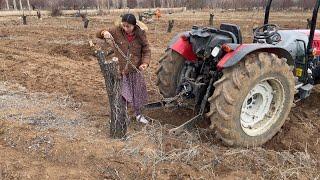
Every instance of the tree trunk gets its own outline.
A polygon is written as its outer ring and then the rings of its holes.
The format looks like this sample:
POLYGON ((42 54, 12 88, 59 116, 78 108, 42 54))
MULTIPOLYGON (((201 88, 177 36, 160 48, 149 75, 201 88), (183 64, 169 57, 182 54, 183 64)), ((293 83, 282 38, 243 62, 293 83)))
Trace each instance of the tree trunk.
POLYGON ((116 7, 118 10, 119 6, 119 3, 120 5, 119 0, 112 0, 114 1, 113 5, 115 9, 116 7))
POLYGON ((127 129, 128 115, 127 117, 126 107, 125 103, 121 94, 121 82, 119 78, 119 72, 118 59, 114 57, 110 60, 106 61, 105 53, 101 50, 98 50, 96 54, 97 54, 99 65, 105 80, 105 84, 108 96, 110 108, 111 117, 110 124, 110 134, 112 138, 122 138, 126 136, 127 129))
POLYGON ((308 30, 311 26, 311 21, 308 17, 307 22, 307 28, 308 30))
POLYGON ((23 24, 23 25, 27 25, 27 16, 23 14, 22 16, 23 24))
POLYGON ((101 8, 104 9, 106 5, 105 4, 105 0, 100 0, 101 2, 101 8))
POLYGON ((38 8, 37 13, 38 20, 39 19, 41 19, 41 12, 38 8))
POLYGON ((168 25, 167 33, 171 33, 172 29, 174 25, 174 20, 169 20, 168 25))
POLYGON ((15 10, 17 10, 17 7, 16 0, 13 0, 14 11, 15 10))
POLYGON ((23 10, 23 8, 21 0, 19 0, 20 10, 23 10))
POLYGON ((6 0, 7 10, 9 10, 10 9, 8 0, 6 0))
POLYGON ((96 5, 98 10, 100 10, 100 5, 99 0, 96 0, 96 5))
POLYGON ((127 0, 122 0, 123 8, 126 8, 127 6, 127 0))
POLYGON ((84 28, 87 29, 88 28, 89 20, 86 15, 80 15, 84 24, 84 28))
POLYGON ((29 11, 31 11, 30 1, 28 0, 27 1, 27 3, 29 11))
POLYGON ((213 22, 214 14, 210 13, 209 24, 211 26, 213 26, 213 22))

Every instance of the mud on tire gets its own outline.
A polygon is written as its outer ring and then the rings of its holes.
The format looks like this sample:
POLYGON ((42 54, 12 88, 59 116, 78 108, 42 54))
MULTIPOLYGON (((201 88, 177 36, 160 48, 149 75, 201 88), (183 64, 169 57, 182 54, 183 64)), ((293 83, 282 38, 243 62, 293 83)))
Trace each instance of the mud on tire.
POLYGON ((287 118, 293 103, 294 93, 294 77, 284 58, 281 59, 274 54, 266 53, 256 53, 248 55, 243 61, 233 67, 223 70, 223 77, 214 84, 215 90, 213 94, 209 99, 210 105, 210 110, 207 114, 210 118, 212 122, 211 127, 216 129, 218 135, 226 145, 230 145, 247 147, 250 146, 258 146, 263 144, 274 136, 280 129, 287 118), (268 107, 262 110, 261 107, 268 107), (251 113, 258 115, 251 116, 251 113), (260 103, 260 106, 254 105, 260 103), (260 91, 263 93, 256 93, 260 91))
POLYGON ((172 97, 176 95, 176 94, 178 79, 180 76, 181 71, 183 67, 185 60, 181 55, 174 51, 170 49, 165 52, 165 53, 160 59, 159 64, 160 62, 160 66, 156 73, 157 75, 157 83, 156 83, 159 89, 161 94, 165 97, 172 97))

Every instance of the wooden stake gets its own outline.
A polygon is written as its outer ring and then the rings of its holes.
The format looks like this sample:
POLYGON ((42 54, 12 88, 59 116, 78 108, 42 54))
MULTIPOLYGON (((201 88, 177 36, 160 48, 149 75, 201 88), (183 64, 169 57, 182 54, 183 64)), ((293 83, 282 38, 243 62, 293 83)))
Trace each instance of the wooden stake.
POLYGON ((23 25, 27 25, 27 16, 24 14, 22 15, 23 25))
POLYGON ((40 10, 37 10, 37 15, 38 19, 41 19, 41 14, 40 10))
POLYGON ((87 29, 88 28, 89 20, 86 16, 85 14, 80 14, 81 17, 83 22, 84 22, 84 28, 87 29))
POLYGON ((307 28, 308 30, 311 26, 311 20, 309 19, 307 19, 307 28))
POLYGON ((213 26, 213 22, 214 14, 210 13, 209 25, 212 26, 213 26))
POLYGON ((139 13, 138 16, 139 21, 143 21, 143 17, 141 13, 139 13))
POLYGON ((174 25, 174 20, 169 20, 168 24, 169 22, 168 26, 167 33, 170 33, 171 32, 174 25))

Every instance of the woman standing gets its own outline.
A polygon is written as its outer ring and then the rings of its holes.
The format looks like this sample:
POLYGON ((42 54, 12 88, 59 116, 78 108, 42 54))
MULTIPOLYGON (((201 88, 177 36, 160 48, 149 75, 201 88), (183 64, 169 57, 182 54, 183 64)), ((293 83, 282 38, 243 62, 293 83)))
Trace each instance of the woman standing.
POLYGON ((143 77, 141 73, 149 66, 151 55, 149 44, 146 36, 146 32, 140 28, 137 24, 136 17, 132 14, 124 14, 122 18, 121 24, 115 27, 101 30, 97 33, 97 37, 103 39, 114 39, 114 41, 125 55, 128 59, 127 60, 117 52, 119 60, 120 71, 122 75, 122 91, 121 93, 125 101, 131 103, 137 119, 140 122, 144 123, 148 123, 148 121, 141 113, 141 108, 145 103, 147 99, 147 91, 145 82, 143 77))

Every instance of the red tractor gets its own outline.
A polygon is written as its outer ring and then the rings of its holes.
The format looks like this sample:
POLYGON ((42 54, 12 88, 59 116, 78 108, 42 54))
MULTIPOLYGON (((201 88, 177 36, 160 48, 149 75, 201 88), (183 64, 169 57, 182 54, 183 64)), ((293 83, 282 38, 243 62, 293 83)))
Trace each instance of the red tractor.
POLYGON ((212 127, 224 143, 229 145, 249 147, 262 145, 269 140, 280 130, 288 116, 294 102, 307 98, 315 84, 319 83, 320 77, 320 31, 315 31, 320 0, 316 2, 311 23, 311 28, 307 30, 281 30, 277 25, 268 23, 270 6, 273 0, 269 0, 266 7, 264 25, 254 30, 253 43, 243 44, 239 26, 231 24, 221 24, 220 28, 202 28, 194 26, 190 31, 184 32, 173 38, 160 62, 160 67, 157 72, 159 89, 164 97, 164 101, 147 104, 147 108, 162 106, 189 106, 196 107, 198 115, 176 128, 172 129, 170 133, 178 133, 190 128, 203 119, 210 118, 212 127))

